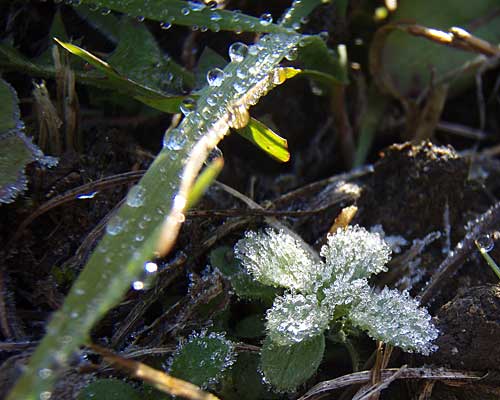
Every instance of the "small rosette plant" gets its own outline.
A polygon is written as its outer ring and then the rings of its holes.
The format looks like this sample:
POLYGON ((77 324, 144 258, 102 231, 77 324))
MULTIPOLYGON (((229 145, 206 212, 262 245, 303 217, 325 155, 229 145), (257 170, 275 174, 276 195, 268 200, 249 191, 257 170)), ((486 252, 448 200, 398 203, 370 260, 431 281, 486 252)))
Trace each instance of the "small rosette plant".
POLYGON ((436 348, 432 343, 439 333, 432 323, 430 314, 405 292, 385 288, 379 292, 369 287, 368 277, 386 270, 386 265, 390 258, 390 248, 377 233, 371 233, 359 226, 341 228, 327 238, 327 244, 322 247, 320 254, 324 260, 319 261, 297 240, 285 232, 266 229, 260 232, 249 232, 235 245, 235 255, 254 278, 264 284, 287 289, 284 294, 275 298, 273 306, 267 311, 267 338, 262 349, 262 367, 265 378, 279 390, 290 391, 310 377, 318 367, 323 355, 324 343, 324 332, 333 321, 343 319, 365 331, 373 338, 400 348, 408 352, 416 352, 427 355, 436 348), (301 375, 289 376, 278 371, 280 353, 288 362, 283 368, 288 368, 295 363, 301 375), (307 368, 307 374, 300 364, 306 350, 315 353, 320 358, 311 364, 315 368, 307 368))

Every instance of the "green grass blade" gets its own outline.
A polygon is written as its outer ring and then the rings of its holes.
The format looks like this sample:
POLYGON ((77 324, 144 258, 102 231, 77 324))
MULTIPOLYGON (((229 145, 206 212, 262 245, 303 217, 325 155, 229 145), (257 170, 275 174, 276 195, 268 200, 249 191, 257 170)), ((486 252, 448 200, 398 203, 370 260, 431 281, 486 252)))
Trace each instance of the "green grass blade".
POLYGON ((209 152, 235 124, 235 115, 241 115, 271 89, 280 83, 280 75, 274 71, 279 62, 297 46, 301 36, 293 34, 272 34, 263 37, 249 49, 248 54, 241 62, 231 62, 224 70, 224 78, 219 86, 208 86, 201 90, 195 109, 183 120, 179 127, 169 132, 164 142, 164 147, 139 183, 129 191, 126 202, 108 224, 106 233, 73 286, 60 310, 55 313, 47 328, 47 333, 33 354, 25 372, 8 396, 9 400, 37 400, 42 396, 49 396, 56 374, 64 367, 72 353, 88 340, 90 329, 111 308, 117 305, 132 283, 145 279, 145 263, 158 253, 164 253, 172 247, 184 217, 183 213, 191 187, 209 152), (219 100, 215 105, 210 105, 214 96, 219 100), (237 74, 237 70, 248 71, 245 75, 237 74))
POLYGON ((112 10, 125 13, 133 17, 144 18, 160 22, 165 27, 173 24, 187 26, 191 27, 196 26, 201 28, 205 27, 213 31, 226 30, 239 32, 244 31, 268 33, 273 33, 286 32, 287 28, 274 24, 262 21, 258 18, 235 12, 226 10, 213 9, 200 3, 178 0, 151 0, 147 2, 140 0, 82 0, 81 3, 99 7, 103 10, 112 10))
POLYGON ((263 150, 270 156, 278 161, 283 162, 289 161, 290 157, 287 140, 279 136, 264 124, 256 119, 252 118, 246 127, 238 130, 237 132, 243 137, 263 150))
POLYGON ((295 0, 290 8, 285 12, 280 21, 280 25, 285 27, 294 28, 300 26, 304 18, 306 18, 318 5, 330 3, 330 0, 295 0))
POLYGON ((187 200, 186 209, 189 209, 196 205, 206 191, 209 187, 215 180, 222 170, 224 165, 224 161, 222 157, 220 157, 215 159, 204 169, 195 182, 190 192, 187 200))
POLYGON ((128 93, 136 99, 150 106, 167 113, 175 113, 179 111, 179 107, 184 97, 182 96, 166 96, 161 93, 140 84, 119 74, 116 69, 106 62, 95 56, 91 53, 73 44, 63 42, 54 37, 54 41, 66 50, 75 55, 83 59, 100 71, 106 75, 110 82, 114 84, 117 89, 128 93))

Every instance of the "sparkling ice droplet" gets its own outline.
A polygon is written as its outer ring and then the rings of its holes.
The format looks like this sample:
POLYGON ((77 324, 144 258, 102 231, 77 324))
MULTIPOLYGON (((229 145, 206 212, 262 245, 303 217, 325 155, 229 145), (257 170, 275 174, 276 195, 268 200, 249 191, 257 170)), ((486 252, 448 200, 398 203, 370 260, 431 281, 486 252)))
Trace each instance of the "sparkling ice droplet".
POLYGON ((206 76, 208 84, 211 86, 215 87, 219 87, 222 83, 224 79, 225 76, 224 71, 219 68, 213 68, 207 72, 207 76, 206 76))

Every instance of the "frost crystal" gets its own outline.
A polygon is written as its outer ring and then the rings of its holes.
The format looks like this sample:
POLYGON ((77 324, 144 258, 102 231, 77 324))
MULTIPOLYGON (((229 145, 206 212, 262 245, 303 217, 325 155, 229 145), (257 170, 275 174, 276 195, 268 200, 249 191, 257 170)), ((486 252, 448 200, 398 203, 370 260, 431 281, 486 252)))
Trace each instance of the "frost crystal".
POLYGON ((385 288, 379 293, 371 293, 358 304, 354 306, 349 315, 350 320, 356 325, 367 331, 371 337, 399 347, 408 352, 417 352, 427 355, 437 348, 430 343, 438 337, 438 332, 431 322, 431 317, 425 308, 420 308, 418 302, 409 296, 408 292, 401 293, 396 290, 385 288))
POLYGON ((328 243, 321 250, 321 256, 325 257, 326 265, 333 277, 344 276, 351 279, 366 278, 378 273, 386 270, 385 264, 390 260, 390 248, 378 234, 369 232, 365 229, 358 226, 350 226, 344 229, 339 228, 335 234, 328 236, 328 243))
POLYGON ((267 311, 267 328, 270 336, 273 342, 280 345, 291 345, 313 337, 322 333, 328 326, 331 317, 326 308, 319 305, 316 295, 305 295, 293 293, 288 293, 284 295, 276 297, 272 308, 267 311))
POLYGON ((300 244, 296 239, 282 231, 278 232, 268 229, 259 233, 247 232, 244 239, 240 240, 235 247, 235 255, 255 278, 263 284, 288 288, 290 292, 276 298, 272 308, 267 311, 267 332, 272 341, 280 345, 291 345, 321 334, 327 328, 331 320, 342 318, 349 319, 355 325, 366 331, 374 338, 399 347, 406 351, 428 354, 437 348, 430 343, 439 336, 425 307, 420 309, 418 302, 410 297, 407 292, 401 293, 395 290, 385 289, 376 294, 370 289, 367 279, 372 275, 386 270, 385 264, 390 260, 390 248, 377 233, 371 233, 357 226, 339 230, 328 238, 327 244, 320 251, 326 262, 317 262, 300 244))
POLYGON ((277 232, 271 229, 267 229, 262 232, 247 232, 244 239, 239 240, 235 247, 235 255, 255 278, 261 283, 277 287, 284 287, 308 293, 315 283, 319 273, 319 269, 311 255, 304 249, 296 239, 282 231, 277 232))

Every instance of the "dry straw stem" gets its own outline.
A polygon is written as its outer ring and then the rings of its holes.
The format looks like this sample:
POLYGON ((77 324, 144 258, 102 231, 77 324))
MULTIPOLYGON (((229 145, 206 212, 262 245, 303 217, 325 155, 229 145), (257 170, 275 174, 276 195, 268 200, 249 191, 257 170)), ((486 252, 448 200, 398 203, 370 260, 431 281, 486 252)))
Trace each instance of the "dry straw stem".
MULTIPOLYGON (((482 378, 483 374, 476 372, 468 372, 452 370, 428 368, 407 368, 401 371, 401 368, 381 369, 381 380, 385 381, 392 378, 397 373, 397 379, 414 379, 432 381, 453 382, 454 385, 461 383, 463 384, 478 381, 482 378)), ((307 400, 318 399, 327 396, 333 391, 347 386, 363 384, 370 382, 372 371, 364 371, 350 374, 331 380, 321 382, 315 386, 297 400, 307 400)))
POLYGON ((179 396, 191 400, 220 400, 214 395, 202 390, 197 386, 183 380, 175 378, 163 372, 157 370, 142 363, 124 358, 113 353, 106 349, 96 345, 91 345, 92 350, 101 355, 108 362, 128 372, 134 377, 150 384, 159 390, 174 396, 179 396))

